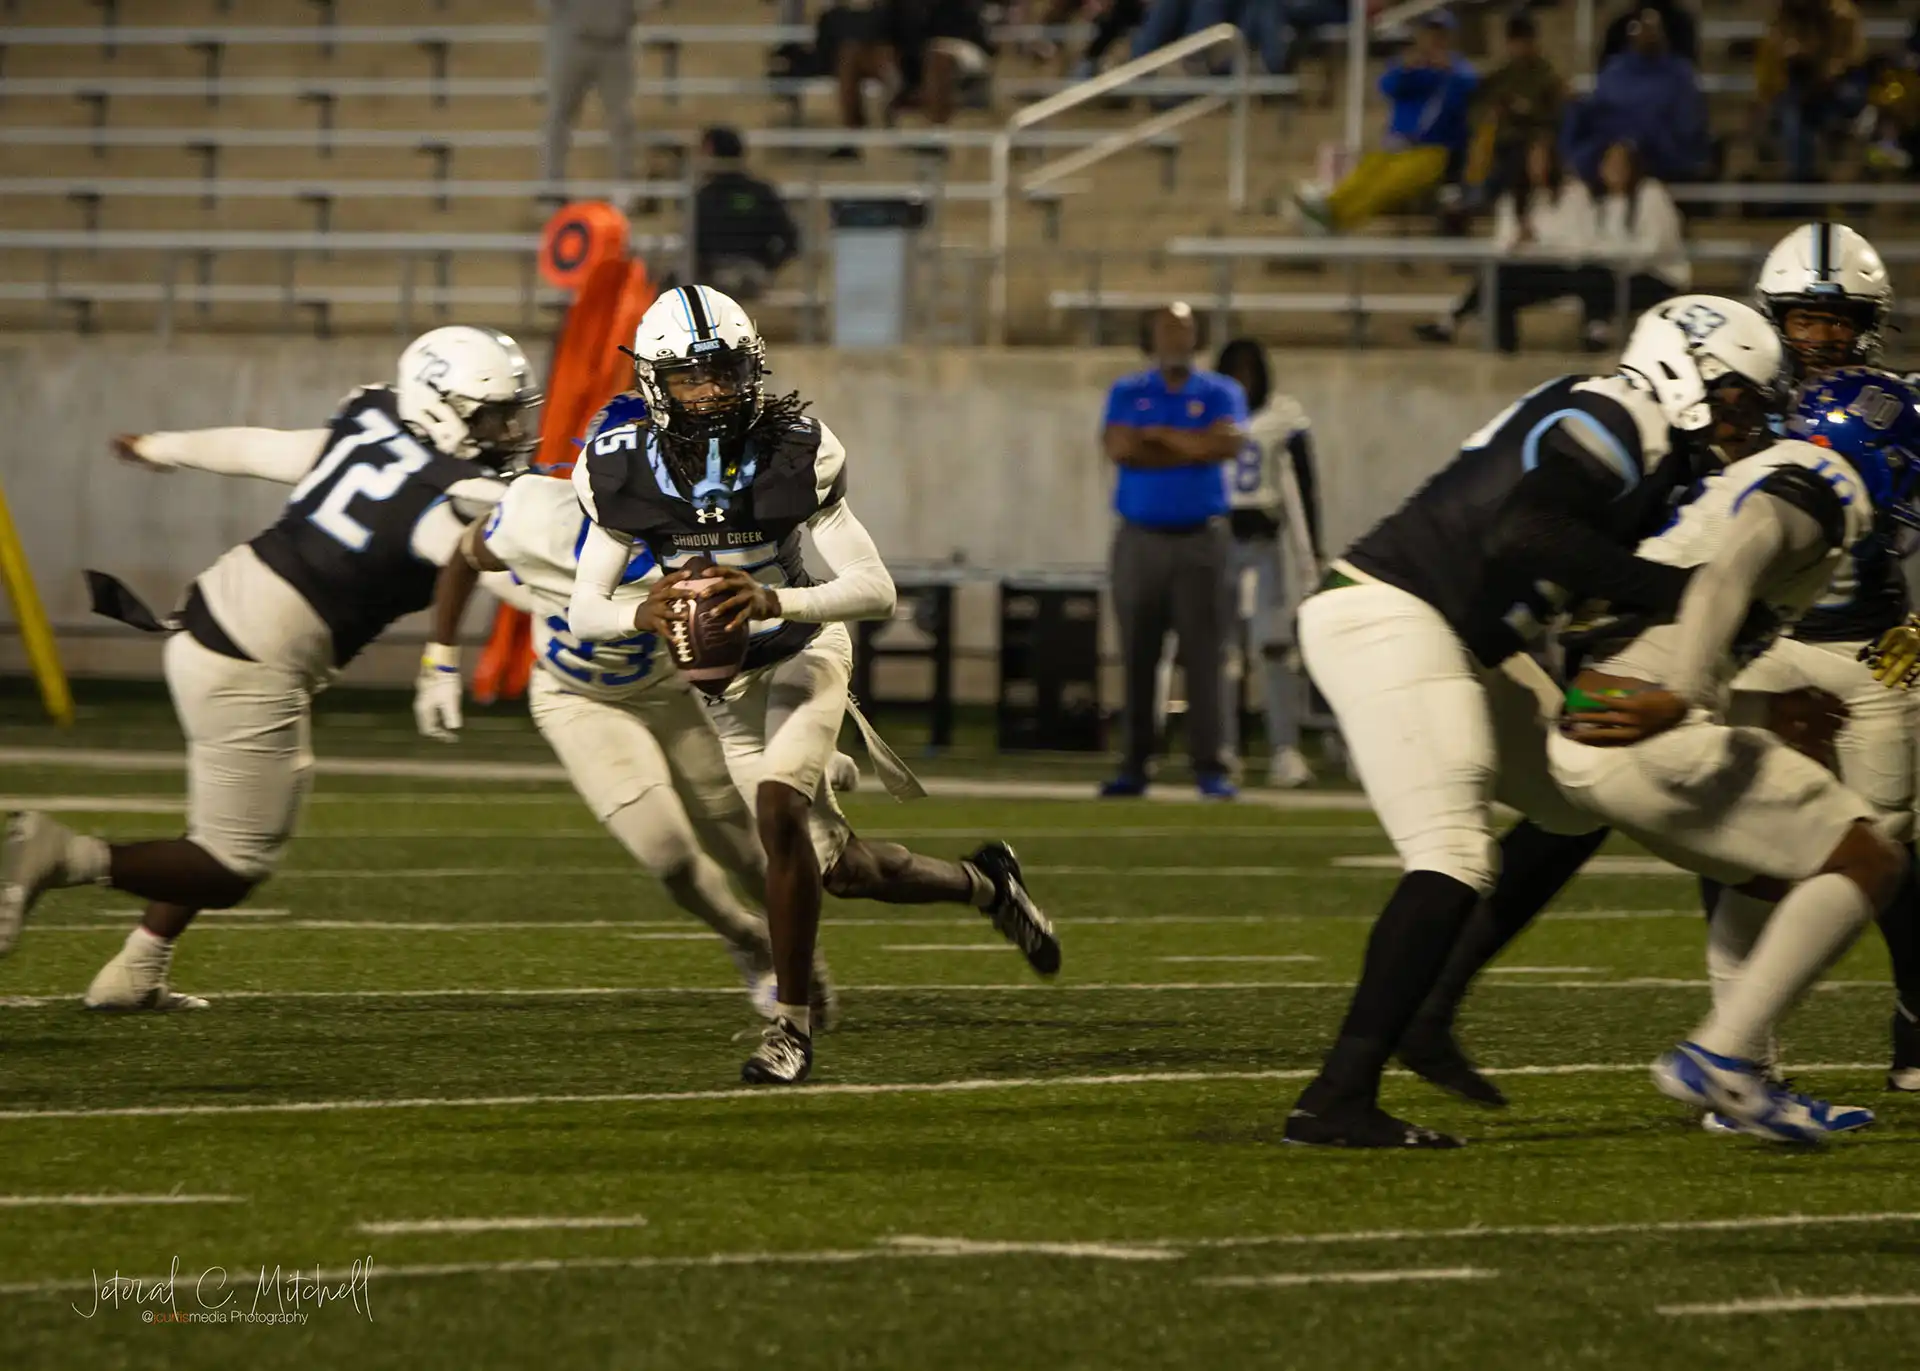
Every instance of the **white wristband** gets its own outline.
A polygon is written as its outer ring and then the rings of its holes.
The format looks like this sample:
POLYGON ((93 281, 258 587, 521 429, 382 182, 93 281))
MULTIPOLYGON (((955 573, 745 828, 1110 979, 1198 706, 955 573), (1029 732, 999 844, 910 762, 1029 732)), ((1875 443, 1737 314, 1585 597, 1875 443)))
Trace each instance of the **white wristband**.
POLYGON ((459 672, 460 666, 461 650, 459 646, 436 643, 429 643, 425 649, 421 664, 423 671, 459 672))

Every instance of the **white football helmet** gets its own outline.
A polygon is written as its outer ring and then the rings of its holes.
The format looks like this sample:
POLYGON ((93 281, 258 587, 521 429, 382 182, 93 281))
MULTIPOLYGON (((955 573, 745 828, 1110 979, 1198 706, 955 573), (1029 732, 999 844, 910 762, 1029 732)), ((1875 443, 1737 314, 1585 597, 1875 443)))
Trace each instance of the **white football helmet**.
POLYGON ((526 355, 512 337, 491 328, 459 325, 435 328, 415 339, 400 355, 395 388, 401 420, 444 454, 500 468, 532 449, 536 437, 527 411, 540 402, 526 355))
MULTIPOLYGON (((1733 426, 1749 437, 1764 427, 1767 415, 1778 407, 1785 390, 1783 346, 1777 333, 1754 308, 1728 298, 1706 295, 1682 295, 1661 303, 1640 317, 1618 364, 1628 379, 1650 391, 1674 430, 1693 434, 1713 428, 1716 420, 1733 426)), ((1722 443, 1735 441, 1731 435, 1718 436, 1722 443)))
POLYGON ((762 413, 765 347, 749 315, 735 300, 709 287, 697 285, 674 288, 659 297, 641 317, 630 352, 634 360, 635 386, 646 402, 652 426, 666 443, 668 455, 697 443, 702 454, 711 439, 730 444, 743 437, 762 413))
POLYGON ((1788 313, 1796 309, 1840 317, 1853 326, 1853 340, 1788 340, 1788 350, 1801 376, 1845 366, 1877 363, 1894 297, 1888 270, 1872 244, 1852 228, 1823 221, 1797 227, 1776 244, 1762 266, 1755 288, 1760 307, 1776 328, 1786 333, 1788 313))

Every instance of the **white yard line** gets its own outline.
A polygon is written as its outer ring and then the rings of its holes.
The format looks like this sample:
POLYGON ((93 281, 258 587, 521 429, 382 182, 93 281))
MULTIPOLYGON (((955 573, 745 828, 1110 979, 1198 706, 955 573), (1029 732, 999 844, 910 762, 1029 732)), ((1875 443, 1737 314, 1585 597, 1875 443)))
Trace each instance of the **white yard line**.
POLYGON ((1857 1293, 1831 1296, 1779 1296, 1711 1303, 1656 1306, 1656 1312, 1669 1317, 1714 1316, 1854 1310, 1888 1307, 1920 1307, 1920 1293, 1880 1294, 1857 1293))
MULTIPOLYGON (((1657 858, 1616 855, 1602 855, 1590 859, 1581 869, 1583 874, 1599 876, 1681 876, 1687 873, 1657 858)), ((1401 860, 1396 854, 1368 854, 1334 857, 1329 864, 1338 869, 1372 871, 1401 869, 1401 860)))
POLYGON ((1004 942, 990 943, 930 943, 882 944, 878 951, 892 953, 989 953, 998 954, 1008 952, 1008 945, 1004 942))
POLYGON ((1096 1242, 983 1241, 966 1239, 902 1235, 881 1239, 882 1244, 892 1250, 928 1255, 964 1256, 1037 1255, 1141 1262, 1176 1260, 1183 1255, 1176 1247, 1153 1244, 1119 1244, 1096 1242))
POLYGON ((142 814, 176 814, 185 812, 185 802, 181 800, 141 796, 29 795, 0 795, 0 811, 33 810, 48 813, 86 812, 142 814))
POLYGON ((1245 955, 1165 955, 1158 958, 1161 962, 1174 963, 1302 963, 1321 961, 1320 957, 1304 954, 1249 954, 1245 955))
POLYGON ((1125 879, 1148 878, 1255 878, 1310 875, 1319 876, 1347 874, 1337 868, 1331 871, 1309 866, 1269 865, 1219 865, 1121 866, 1093 865, 1023 865, 1025 872, 1032 875, 1057 876, 1107 877, 1125 879))
POLYGON ((24 1194, 0 1195, 0 1208, 129 1207, 246 1203, 245 1197, 236 1195, 175 1193, 161 1194, 70 1193, 40 1195, 24 1194))
MULTIPOLYGON (((315 761, 318 775, 446 780, 566 782, 565 773, 556 762, 524 763, 376 758, 322 758, 315 761)), ((0 747, 0 764, 111 771, 174 772, 184 771, 184 753, 168 751, 15 747, 0 747)), ((1093 800, 1098 790, 1094 782, 1070 783, 1006 779, 924 778, 927 793, 936 797, 1024 800, 1093 800)), ((1250 790, 1242 793, 1241 804, 1293 812, 1368 812, 1365 795, 1357 791, 1277 792, 1250 790)), ((1169 785, 1150 790, 1147 803, 1202 804, 1191 787, 1169 785)), ((502 797, 471 797, 469 802, 497 803, 502 797)))
POLYGON ((1292 1273, 1205 1278, 1197 1279, 1196 1284, 1221 1288, 1288 1288, 1334 1284, 1371 1285, 1407 1282, 1491 1279, 1499 1274, 1497 1270, 1469 1267, 1445 1268, 1413 1268, 1390 1270, 1292 1273))
POLYGON ((1612 968, 1593 966, 1536 965, 1520 965, 1518 966, 1495 966, 1486 968, 1486 974, 1524 975, 1555 974, 1605 975, 1610 972, 1612 968))
MULTIPOLYGON (((0 1110, 0 1122, 65 1119, 181 1117, 358 1112, 444 1108, 451 1109, 543 1108, 576 1105, 683 1103, 751 1099, 781 1107, 778 1102, 840 1097, 969 1093, 1008 1090, 1092 1088, 1307 1080, 1317 1073, 1310 1068, 1233 1072, 1167 1072, 1048 1077, 1018 1077, 865 1084, 813 1084, 797 1090, 773 1092, 757 1088, 593 1094, 534 1094, 468 1097, 362 1098, 234 1104, 149 1105, 87 1108, 0 1110)), ((1645 1061, 1625 1063, 1588 1063, 1484 1069, 1489 1075, 1545 1077, 1645 1073, 1645 1061)), ((1211 1245, 1238 1245, 1249 1242, 1390 1240, 1397 1237, 1427 1236, 1415 1231, 1403 1233, 1362 1233, 1293 1237, 1215 1240, 1211 1245)), ((1804 1072, 1883 1071, 1885 1062, 1840 1063, 1788 1064, 1791 1070, 1804 1072)), ((1492 1229, 1465 1229, 1437 1235, 1470 1237, 1499 1232, 1492 1229)), ((1589 1231, 1655 1231, 1644 1224, 1589 1231)), ((1917 1214, 1870 1216, 1880 1220, 1920 1218, 1917 1214)), ((1512 1233, 1559 1232, 1555 1229, 1513 1229, 1512 1233)), ((1824 1222, 1820 1215, 1795 1222, 1824 1222)))
MULTIPOLYGON (((1920 1211, 1883 1211, 1830 1214, 1798 1213, 1718 1219, 1630 1222, 1595 1224, 1494 1225, 1432 1229, 1404 1229, 1262 1235, 1191 1240, 1186 1245, 1195 1247, 1230 1248, 1249 1246, 1310 1246, 1468 1240, 1519 1237, 1573 1238, 1716 1232, 1758 1231, 1830 1225, 1920 1224, 1920 1211)), ((1804 1070, 1836 1070, 1860 1068, 1818 1064, 1804 1070)), ((1524 1074, 1523 1070, 1495 1074, 1524 1074)))
POLYGON ((462 1234, 486 1232, 597 1229, 628 1229, 648 1226, 645 1217, 637 1214, 621 1216, 561 1216, 487 1217, 363 1222, 355 1225, 361 1233, 376 1236, 390 1236, 424 1234, 462 1234))

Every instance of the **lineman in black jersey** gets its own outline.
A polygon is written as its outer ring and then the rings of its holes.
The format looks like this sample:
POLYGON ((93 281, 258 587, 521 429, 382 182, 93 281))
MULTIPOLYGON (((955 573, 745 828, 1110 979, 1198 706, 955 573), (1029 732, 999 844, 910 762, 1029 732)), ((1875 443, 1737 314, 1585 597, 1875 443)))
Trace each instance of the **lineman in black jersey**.
MULTIPOLYGON (((1774 699, 1810 689, 1834 697, 1845 709, 1833 747, 1846 785, 1874 805, 1885 834, 1913 849, 1916 784, 1915 706, 1911 697, 1883 688, 1858 657, 1862 649, 1902 623, 1909 600, 1892 534, 1852 547, 1826 594, 1765 657, 1750 666, 1737 683, 1742 700, 1774 699)), ((1894 299, 1888 271, 1869 241, 1846 226, 1815 222, 1792 230, 1769 253, 1755 287, 1760 308, 1781 336, 1790 370, 1803 383, 1818 381, 1840 367, 1876 363, 1894 299)), ((1523 822, 1502 840, 1506 861, 1495 892, 1471 919, 1433 992, 1401 1041, 1402 1062, 1426 1078, 1471 1100, 1497 1106, 1506 1103, 1501 1091, 1473 1068, 1454 1038, 1453 1021, 1474 978, 1573 877, 1586 855, 1523 822)), ((1908 880, 1876 917, 1889 951, 1895 986, 1889 1090, 1920 1091, 1920 887, 1910 866, 1908 880)), ((1710 916, 1709 961, 1715 968, 1739 962, 1763 909, 1710 881, 1703 881, 1703 901, 1710 916)))
POLYGON ((529 406, 537 402, 526 359, 514 340, 493 330, 454 325, 425 333, 401 354, 395 385, 357 389, 324 430, 225 429, 123 438, 115 444, 124 458, 156 468, 188 467, 275 479, 295 487, 280 519, 256 537, 230 550, 195 580, 177 614, 163 623, 113 578, 91 572, 96 609, 141 627, 175 629, 164 651, 168 684, 188 742, 188 833, 177 840, 113 844, 73 834, 40 813, 14 815, 0 860, 0 951, 6 950, 36 898, 46 889, 92 883, 109 885, 150 901, 141 924, 88 988, 88 1007, 125 1010, 205 1008, 206 1000, 173 992, 166 983, 174 940, 201 909, 231 908, 271 874, 294 828, 311 777, 310 696, 393 621, 430 605, 437 575, 467 524, 498 499, 501 483, 484 477, 530 447, 529 406))
POLYGON ((568 618, 574 635, 591 641, 653 630, 656 599, 676 598, 689 559, 703 553, 719 568, 721 609, 750 622, 747 662, 709 711, 737 782, 750 794, 767 860, 767 912, 778 983, 777 1015, 741 1072, 750 1083, 793 1084, 806 1079, 812 1064, 811 980, 823 885, 837 895, 901 903, 958 902, 979 907, 1043 975, 1058 971, 1061 950, 1051 928, 1025 890, 1017 860, 1005 843, 989 843, 963 862, 941 861, 854 837, 823 778, 847 710, 853 646, 845 623, 892 613, 894 584, 870 536, 846 505, 845 448, 795 397, 763 397, 764 345, 743 308, 720 292, 698 285, 668 291, 642 317, 634 342, 636 392, 616 399, 595 421, 573 475, 575 490, 594 523, 581 549, 568 618), (669 572, 640 607, 614 598, 637 541, 669 572), (815 583, 800 556, 803 527, 832 578, 815 583))
POLYGON ((1446 1147, 1458 1140, 1391 1118, 1376 1104, 1380 1076, 1477 902, 1493 889, 1502 858, 1491 829, 1489 806, 1498 797, 1534 820, 1545 860, 1557 843, 1584 859, 1598 823, 1570 806, 1545 774, 1545 721, 1557 711, 1557 690, 1526 651, 1541 642, 1551 621, 1572 603, 1602 598, 1620 609, 1669 616, 1677 607, 1687 573, 1637 558, 1630 549, 1667 518, 1671 504, 1719 461, 1704 438, 1743 449, 1763 428, 1781 369, 1781 345, 1762 317, 1744 305, 1711 297, 1684 297, 1642 317, 1615 376, 1553 380, 1530 394, 1469 439, 1456 459, 1350 549, 1299 612, 1299 635, 1307 666, 1336 715, 1370 799, 1406 871, 1376 926, 1348 1017, 1320 1075, 1303 1093, 1286 1127, 1290 1141, 1362 1147, 1446 1147))

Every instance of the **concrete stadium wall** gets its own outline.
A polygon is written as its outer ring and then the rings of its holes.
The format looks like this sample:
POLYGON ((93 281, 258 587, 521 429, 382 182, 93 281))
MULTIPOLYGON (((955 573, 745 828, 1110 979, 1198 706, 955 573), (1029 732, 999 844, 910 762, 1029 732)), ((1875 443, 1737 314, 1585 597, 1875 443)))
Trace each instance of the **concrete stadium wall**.
MULTIPOLYGON (((110 569, 162 606, 222 550, 269 523, 285 496, 280 487, 195 473, 154 474, 127 468, 110 458, 107 440, 117 432, 246 424, 293 428, 316 426, 351 386, 388 375, 397 349, 387 342, 194 338, 166 344, 144 337, 64 340, 0 337, 0 477, 74 672, 153 672, 158 649, 87 616, 81 569, 110 569)), ((851 455, 852 503, 895 565, 959 560, 985 570, 1098 567, 1107 555, 1110 472, 1098 452, 1097 433, 1106 386, 1139 360, 1130 350, 928 350, 874 354, 782 347, 772 357, 774 387, 799 389, 845 442, 851 455)), ((1459 440, 1533 383, 1580 364, 1563 357, 1497 358, 1459 348, 1422 354, 1326 351, 1277 354, 1278 384, 1303 398, 1315 423, 1331 544, 1355 537, 1448 458, 1459 440)), ((355 676, 372 679, 410 676, 421 628, 403 624, 355 676)), ((962 644, 989 652, 995 642, 992 590, 985 583, 962 596, 962 644)), ((0 603, 0 670, 17 670, 20 655, 9 606, 0 603)), ((982 664, 962 674, 962 695, 991 698, 991 673, 982 664)))

